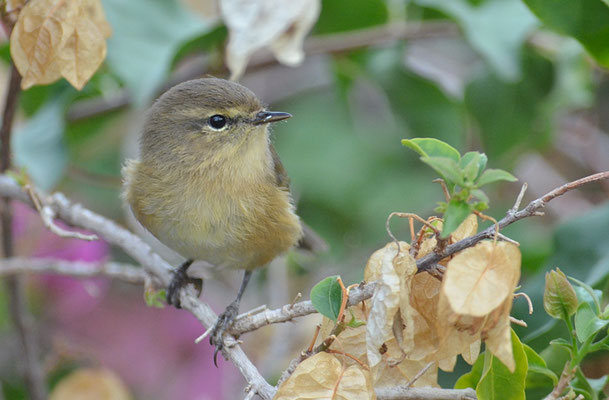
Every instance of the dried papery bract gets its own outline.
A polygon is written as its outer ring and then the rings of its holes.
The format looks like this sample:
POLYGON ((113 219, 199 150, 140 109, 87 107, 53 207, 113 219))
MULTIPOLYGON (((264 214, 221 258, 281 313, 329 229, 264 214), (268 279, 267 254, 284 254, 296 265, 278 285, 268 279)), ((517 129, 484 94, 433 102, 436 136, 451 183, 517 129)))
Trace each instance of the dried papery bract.
POLYGON ((448 267, 444 277, 442 290, 448 300, 452 310, 458 314, 479 317, 487 315, 502 304, 506 298, 511 297, 520 277, 520 251, 516 245, 506 242, 483 241, 472 247, 464 250, 458 254, 448 263, 448 267))
POLYGON ((273 400, 301 400, 312 399, 355 400, 372 400, 376 398, 371 382, 368 371, 356 365, 346 366, 336 356, 322 352, 307 359, 300 364, 289 378, 279 388, 273 400))
MULTIPOLYGON (((425 366, 427 362, 404 359, 403 354, 396 341, 392 336, 385 344, 381 362, 376 367, 376 376, 373 380, 373 387, 378 388, 389 387, 406 384, 413 377, 425 366)), ((341 332, 330 347, 331 350, 337 350, 349 354, 365 364, 368 365, 367 350, 367 329, 365 324, 355 328, 347 327, 341 332)), ((437 387, 437 367, 432 367, 414 383, 414 387, 437 387)), ((328 336, 335 323, 329 319, 324 318, 320 335, 320 342, 328 336)), ((352 315, 359 321, 365 321, 366 317, 363 312, 361 305, 350 307, 346 315, 352 315)), ((344 361, 347 366, 358 365, 356 361, 350 358, 345 358, 344 361)))
POLYGON ((400 254, 396 243, 392 242, 374 253, 368 261, 364 274, 364 279, 369 282, 376 281, 377 285, 375 292, 370 302, 370 312, 368 316, 367 329, 368 362, 374 372, 382 357, 380 350, 383 344, 394 336, 393 329, 395 315, 401 308, 406 308, 402 316, 405 327, 406 336, 402 340, 411 344, 414 333, 412 322, 412 314, 409 304, 410 281, 417 271, 415 260, 408 254, 409 244, 400 241, 400 254))
POLYGON ((131 397, 126 386, 114 372, 106 369, 84 368, 75 371, 60 381, 55 387, 49 397, 50 400, 88 399, 111 400, 129 400, 131 397))
POLYGON ((105 39, 112 33, 104 15, 100 0, 30 0, 21 11, 10 38, 11 56, 22 77, 22 88, 26 89, 36 84, 48 84, 64 76, 76 89, 81 89, 100 66, 106 55, 106 46, 105 39))
POLYGON ((305 36, 317 20, 320 10, 320 0, 221 0, 219 4, 222 17, 229 30, 229 42, 227 48, 226 62, 231 72, 231 79, 236 80, 242 75, 251 56, 265 47, 269 47, 280 62, 287 65, 298 65, 304 58, 302 47, 305 36))
MULTIPOLYGON (((448 348, 471 345, 480 339, 485 341, 488 349, 512 371, 515 367, 512 351, 509 316, 513 300, 513 294, 520 276, 521 255, 517 246, 507 242, 484 241, 459 253, 448 263, 442 286, 438 310, 439 316, 437 326, 440 337, 441 347, 448 348)), ((476 350, 470 346, 469 361, 473 361, 476 350)))

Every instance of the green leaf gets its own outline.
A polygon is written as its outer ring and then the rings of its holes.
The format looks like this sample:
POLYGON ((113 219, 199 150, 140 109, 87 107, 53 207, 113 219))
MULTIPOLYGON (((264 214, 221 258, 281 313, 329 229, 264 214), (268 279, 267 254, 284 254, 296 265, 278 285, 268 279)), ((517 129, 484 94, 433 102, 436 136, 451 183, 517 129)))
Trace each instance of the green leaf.
POLYGON ((421 157, 421 161, 422 161, 430 166, 439 174, 443 177, 447 184, 454 185, 464 185, 463 176, 461 171, 455 161, 449 158, 445 157, 421 157))
POLYGON ((599 318, 588 303, 581 303, 579 306, 575 314, 575 327, 578 340, 583 343, 590 337, 600 331, 609 321, 606 321, 599 318))
POLYGON ((528 367, 526 382, 526 388, 528 389, 540 387, 546 387, 550 386, 553 387, 558 383, 558 378, 555 373, 548 368, 544 359, 529 346, 523 343, 523 348, 527 357, 528 367))
POLYGON ((551 123, 554 110, 547 105, 551 98, 555 82, 555 72, 553 63, 531 50, 524 50, 522 65, 523 78, 514 82, 507 82, 488 70, 482 70, 471 79, 465 89, 465 105, 480 133, 485 152, 490 158, 496 160, 498 156, 509 157, 508 161, 516 159, 520 152, 547 145, 550 141, 551 123))
POLYGON ((516 81, 521 75, 520 59, 522 45, 537 24, 536 18, 531 13, 519 0, 487 0, 476 6, 472 6, 467 0, 415 0, 419 5, 435 8, 449 15, 461 26, 468 41, 471 45, 489 64, 493 69, 503 80, 516 81))
POLYGON ((337 280, 338 276, 332 276, 324 279, 314 286, 311 290, 310 296, 313 306, 319 313, 336 322, 340 309, 342 301, 342 290, 337 280))
POLYGON ((63 176, 68 160, 66 148, 63 136, 65 127, 64 114, 65 105, 73 92, 69 91, 56 94, 54 100, 48 102, 37 111, 35 115, 22 126, 16 130, 12 143, 14 156, 16 165, 25 169, 36 186, 48 191, 54 187, 63 176))
POLYGON ((578 300, 575 292, 572 286, 568 281, 567 277, 561 270, 557 268, 558 269, 547 272, 545 276, 545 287, 543 297, 543 302, 544 308, 548 314, 554 318, 565 320, 576 312, 578 305, 578 300))
POLYGON ((472 211, 470 206, 467 202, 456 199, 451 199, 448 204, 447 210, 444 216, 444 223, 441 236, 443 238, 447 238, 452 232, 456 230, 463 221, 470 215, 472 211))
POLYGON ((550 341, 549 344, 554 346, 566 348, 567 350, 572 351, 572 343, 563 338, 557 338, 550 341))
POLYGON ((586 400, 598 400, 598 394, 596 390, 592 387, 588 379, 584 375, 581 370, 581 368, 577 368, 575 374, 575 379, 572 380, 570 386, 574 389, 575 393, 583 395, 586 400))
POLYGON ((579 303, 585 302, 590 303, 594 310, 596 314, 600 314, 601 307, 599 299, 602 298, 603 294, 602 291, 593 289, 591 286, 577 279, 572 277, 568 277, 568 279, 577 285, 574 287, 579 303))
POLYGON ((455 148, 444 142, 434 138, 415 138, 411 139, 403 139, 402 142, 403 145, 410 148, 418 153, 423 157, 428 158, 444 158, 449 159, 455 162, 453 168, 457 167, 461 157, 459 153, 455 148))
POLYGON ((163 288, 163 290, 146 290, 144 293, 144 298, 147 306, 157 308, 164 308, 166 301, 166 292, 163 288))
POLYGON ((455 389, 463 389, 470 388, 475 389, 482 375, 484 366, 484 353, 481 353, 478 358, 473 365, 471 371, 459 377, 454 386, 455 389))
POLYGON ((349 307, 349 312, 351 316, 351 320, 346 325, 352 328, 356 328, 361 326, 366 325, 366 321, 357 320, 357 319, 353 313, 353 312, 349 307))
MULTIPOLYGON (((469 180, 473 181, 483 172, 486 167, 487 161, 487 156, 483 153, 475 151, 471 151, 473 152, 468 152, 463 155, 460 160, 459 165, 465 172, 466 176, 469 180), (465 170, 470 163, 475 160, 476 162, 475 167, 476 171, 476 175, 472 177, 468 176, 468 174, 465 170)), ((474 165, 469 168, 474 168, 474 165)))
POLYGON ((515 370, 512 374, 508 369, 499 359, 489 353, 486 355, 485 364, 485 370, 476 388, 476 393, 479 399, 488 400, 525 400, 525 384, 528 368, 527 358, 521 342, 512 329, 511 335, 513 352, 515 363, 515 370))
POLYGON ((354 30, 373 26, 383 24, 387 21, 388 17, 387 2, 380 0, 333 0, 329 1, 323 1, 323 5, 317 22, 314 29, 314 34, 324 34, 354 30))
POLYGON ((578 40, 595 59, 603 66, 609 67, 609 31, 609 7, 601 0, 588 0, 566 1, 558 3, 554 0, 524 0, 525 4, 539 17, 546 26, 560 33, 573 37, 578 40))
POLYGON ((471 194, 480 201, 484 203, 488 204, 489 200, 489 199, 485 192, 479 189, 473 189, 475 190, 471 190, 471 194))
POLYGON ((194 14, 188 12, 175 0, 103 0, 104 10, 113 30, 113 34, 108 40, 107 63, 126 84, 136 105, 142 105, 154 95, 164 81, 176 52, 185 41, 203 33, 211 29, 211 24, 194 17, 194 14))
POLYGON ((479 172, 479 160, 480 156, 479 153, 474 152, 470 152, 465 155, 473 154, 468 162, 464 162, 464 158, 461 159, 459 165, 462 169, 465 181, 469 182, 473 182, 478 176, 479 172))
POLYGON ((506 171, 498 169, 486 169, 482 174, 476 182, 477 187, 480 187, 490 183, 503 180, 512 182, 517 181, 516 177, 506 171))

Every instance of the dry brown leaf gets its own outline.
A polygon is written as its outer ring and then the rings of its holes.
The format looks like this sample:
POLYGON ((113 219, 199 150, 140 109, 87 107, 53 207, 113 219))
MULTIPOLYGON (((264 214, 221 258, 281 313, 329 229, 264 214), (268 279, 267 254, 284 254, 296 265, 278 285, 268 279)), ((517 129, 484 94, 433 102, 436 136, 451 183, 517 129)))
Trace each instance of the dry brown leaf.
POLYGON ((61 76, 60 67, 55 61, 56 54, 65 44, 73 33, 74 27, 79 10, 77 1, 57 0, 31 0, 25 6, 20 13, 16 24, 11 34, 10 43, 11 56, 23 79, 21 85, 24 90, 36 84, 47 84, 56 80, 61 76))
POLYGON ((325 352, 321 352, 307 359, 300 364, 289 378, 279 388, 274 398, 276 400, 293 400, 322 399, 345 400, 370 400, 376 398, 368 372, 359 366, 354 365, 347 367, 340 362, 336 357, 325 352))
POLYGON ((105 57, 106 51, 105 39, 111 32, 102 10, 100 0, 31 0, 23 8, 11 35, 10 42, 11 55, 22 77, 22 88, 26 89, 37 84, 48 84, 64 76, 76 89, 81 89, 97 69, 105 57))
POLYGON ((76 21, 75 28, 71 36, 63 47, 59 52, 57 60, 60 66, 61 73, 76 89, 81 90, 87 82, 99 67, 105 58, 106 54, 106 44, 104 36, 98 27, 88 18, 86 12, 82 9, 76 21))
POLYGON ((483 330, 482 334, 486 348, 506 366, 512 372, 514 372, 516 365, 512 348, 512 337, 510 321, 510 311, 512 308, 512 298, 506 300, 504 304, 495 312, 496 318, 490 317, 494 320, 488 322, 483 330), (492 326, 486 333, 485 330, 487 326, 492 326))
POLYGON ((442 291, 449 303, 452 310, 457 314, 478 317, 482 317, 488 314, 501 305, 512 294, 520 276, 520 266, 521 256, 518 247, 512 243, 502 242, 482 241, 475 246, 464 250, 450 260, 443 280, 442 291))
POLYGON ((453 233, 451 233, 452 242, 455 243, 468 237, 472 236, 477 233, 478 226, 478 222, 477 218, 475 214, 470 214, 459 226, 453 233))
POLYGON ((382 358, 380 351, 381 346, 393 336, 392 328, 395 315, 398 311, 400 302, 401 281, 394 263, 407 255, 409 245, 400 241, 400 255, 396 257, 397 253, 397 243, 391 242, 381 249, 372 254, 365 269, 364 276, 365 281, 370 282, 376 281, 377 285, 370 303, 370 310, 367 322, 367 342, 369 366, 373 369, 379 364, 382 358))
POLYGON ((265 47, 270 47, 277 59, 283 64, 292 65, 300 64, 304 58, 302 47, 304 38, 316 21, 321 7, 320 0, 292 0, 287 2, 283 0, 220 0, 220 10, 224 21, 229 30, 229 42, 227 46, 226 62, 231 72, 231 79, 236 80, 242 75, 249 59, 254 53, 265 47))
POLYGON ((60 381, 49 396, 49 400, 126 400, 131 399, 128 389, 115 373, 107 369, 88 368, 84 368, 75 371, 60 381))
MULTIPOLYGON (((393 266, 400 280, 399 303, 399 309, 401 318, 401 322, 404 326, 401 333, 401 337, 398 343, 403 351, 407 354, 413 350, 415 345, 414 338, 416 332, 416 328, 414 319, 418 314, 411 304, 410 298, 412 282, 417 272, 416 260, 408 253, 409 248, 400 246, 401 250, 400 255, 393 260, 393 266)), ((387 246, 395 255, 396 249, 395 243, 392 243, 387 246)))
POLYGON ((104 38, 109 38, 112 34, 112 29, 105 16, 102 4, 100 0, 81 0, 83 9, 88 17, 97 27, 100 31, 104 38))

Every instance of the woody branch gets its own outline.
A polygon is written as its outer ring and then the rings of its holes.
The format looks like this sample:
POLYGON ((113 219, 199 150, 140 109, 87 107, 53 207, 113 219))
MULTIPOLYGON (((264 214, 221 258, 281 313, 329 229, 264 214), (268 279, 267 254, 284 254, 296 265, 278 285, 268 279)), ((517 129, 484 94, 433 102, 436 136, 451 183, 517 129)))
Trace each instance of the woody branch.
MULTIPOLYGON (((93 265, 87 263, 67 262, 52 260, 7 259, 0 263, 0 275, 17 273, 20 268, 27 272, 51 272, 82 276, 89 276, 99 274, 138 283, 150 278, 158 285, 165 286, 169 281, 172 267, 158 255, 140 238, 114 222, 72 202, 59 192, 49 196, 40 195, 34 196, 27 190, 21 187, 10 176, 0 175, 0 196, 20 201, 40 210, 40 206, 33 199, 37 198, 58 218, 73 226, 86 229, 99 235, 110 243, 122 248, 144 266, 143 270, 124 264, 112 263, 93 265)), ((269 324, 289 321, 295 318, 316 312, 310 301, 304 301, 272 310, 266 310, 252 315, 246 314, 237 321, 230 333, 236 335, 254 330, 269 324)), ((524 209, 518 211, 526 186, 524 186, 514 206, 498 224, 502 228, 524 218, 541 214, 540 210, 550 201, 584 184, 609 178, 609 170, 567 183, 530 202, 524 209)), ((226 343, 224 355, 237 366, 253 391, 264 399, 271 399, 276 391, 261 375, 242 350, 233 336, 225 339, 226 343)), ((418 260, 417 265, 420 271, 428 269, 440 260, 494 235, 496 227, 492 226, 478 234, 449 246, 440 253, 434 253, 418 260)), ((208 305, 197 298, 194 288, 189 286, 181 290, 180 294, 183 307, 195 315, 204 326, 212 326, 218 317, 208 305)), ((377 392, 379 399, 407 399, 424 395, 431 399, 471 398, 471 393, 456 393, 436 389, 414 394, 414 389, 394 388, 377 392)), ((353 289, 350 296, 349 305, 355 304, 372 296, 374 289, 374 282, 353 289)))

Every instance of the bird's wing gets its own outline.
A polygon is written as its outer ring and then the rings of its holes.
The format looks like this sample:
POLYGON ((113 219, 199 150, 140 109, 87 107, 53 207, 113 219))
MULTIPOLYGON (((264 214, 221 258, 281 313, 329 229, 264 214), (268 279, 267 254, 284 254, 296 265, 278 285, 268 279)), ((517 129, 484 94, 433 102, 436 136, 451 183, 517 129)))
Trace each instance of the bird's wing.
MULTIPOLYGON (((326 251, 328 247, 327 243, 311 228, 301 220, 301 224, 303 229, 303 236, 297 244, 297 248, 317 253, 326 251)), ((273 145, 271 143, 270 148, 273 159, 277 185, 289 191, 290 179, 273 145)))
POLYGON ((276 182, 278 186, 289 190, 290 179, 273 145, 271 143, 270 150, 272 155, 272 159, 273 159, 276 178, 276 182))

